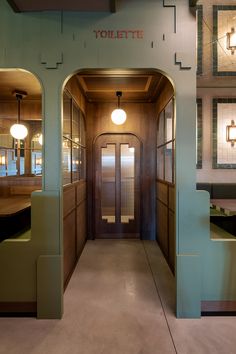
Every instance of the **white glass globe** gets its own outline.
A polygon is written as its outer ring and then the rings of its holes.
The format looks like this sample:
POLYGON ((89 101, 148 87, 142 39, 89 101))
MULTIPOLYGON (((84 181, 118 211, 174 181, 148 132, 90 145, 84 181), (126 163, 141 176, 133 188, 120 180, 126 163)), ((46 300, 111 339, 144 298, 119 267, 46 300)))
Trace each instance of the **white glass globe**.
POLYGON ((23 139, 27 136, 28 132, 28 129, 22 124, 15 124, 11 126, 10 131, 11 135, 16 139, 23 139))
POLYGON ((122 109, 116 109, 112 112, 111 117, 111 118, 114 124, 119 125, 123 124, 126 120, 126 112, 122 109))

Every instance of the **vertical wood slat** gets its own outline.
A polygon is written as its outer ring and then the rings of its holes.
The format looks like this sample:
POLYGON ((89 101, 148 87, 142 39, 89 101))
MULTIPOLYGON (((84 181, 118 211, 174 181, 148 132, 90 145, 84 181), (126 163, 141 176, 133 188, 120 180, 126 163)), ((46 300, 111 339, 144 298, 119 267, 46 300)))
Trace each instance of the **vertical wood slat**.
POLYGON ((121 221, 121 170, 120 172, 121 163, 120 158, 121 144, 117 143, 119 144, 116 144, 115 161, 115 187, 116 191, 115 204, 115 211, 116 223, 120 223, 121 221))
POLYGON ((63 228, 64 234, 64 288, 67 285, 71 276, 77 261, 77 260, 81 253, 85 244, 87 235, 86 230, 86 223, 87 225, 86 216, 86 182, 82 180, 71 184, 64 187, 64 194, 63 192, 64 200, 63 206, 64 222, 63 228))
POLYGON ((173 273, 175 273, 175 257, 176 253, 175 231, 175 186, 169 183, 158 180, 157 183, 157 201, 156 199, 157 207, 157 240, 168 263, 173 273))

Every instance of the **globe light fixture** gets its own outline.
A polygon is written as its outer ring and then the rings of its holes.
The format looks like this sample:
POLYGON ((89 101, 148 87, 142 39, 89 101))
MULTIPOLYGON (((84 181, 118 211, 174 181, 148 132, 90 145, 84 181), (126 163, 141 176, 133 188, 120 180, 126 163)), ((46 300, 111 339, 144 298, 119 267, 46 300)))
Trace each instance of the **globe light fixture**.
POLYGON ((226 46, 229 51, 230 49, 232 56, 236 50, 236 33, 234 28, 231 28, 231 32, 227 32, 226 34, 227 40, 227 44, 226 46))
POLYGON ((111 118, 114 124, 118 125, 122 125, 126 120, 126 112, 122 109, 120 107, 120 97, 122 96, 122 92, 117 90, 116 95, 118 99, 118 102, 117 109, 113 110, 112 115, 111 113, 111 118))
POLYGON ((23 139, 27 136, 28 132, 28 130, 26 126, 20 123, 20 105, 22 98, 26 96, 27 94, 26 92, 20 91, 14 91, 13 94, 16 98, 18 103, 18 108, 17 123, 12 125, 10 129, 10 134, 16 139, 23 139))

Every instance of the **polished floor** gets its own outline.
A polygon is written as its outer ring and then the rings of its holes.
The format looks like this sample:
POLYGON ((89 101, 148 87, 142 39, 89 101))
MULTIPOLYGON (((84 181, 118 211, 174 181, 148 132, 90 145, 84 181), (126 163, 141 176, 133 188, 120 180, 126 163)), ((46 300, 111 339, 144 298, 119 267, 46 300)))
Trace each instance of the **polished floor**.
POLYGON ((230 354, 236 353, 236 317, 206 317, 199 319, 176 319, 174 313, 174 280, 156 243, 151 241, 119 240, 97 240, 87 242, 86 246, 65 293, 64 316, 62 320, 38 320, 31 318, 0 318, 0 353, 9 354, 124 354, 169 354, 173 353, 186 354, 230 354))

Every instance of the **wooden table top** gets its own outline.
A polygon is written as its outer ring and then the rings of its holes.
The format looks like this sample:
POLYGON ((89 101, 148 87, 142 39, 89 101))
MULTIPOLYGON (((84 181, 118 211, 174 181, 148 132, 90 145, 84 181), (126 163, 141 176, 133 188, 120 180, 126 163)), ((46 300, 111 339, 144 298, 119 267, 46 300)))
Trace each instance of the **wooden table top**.
POLYGON ((219 211, 224 213, 225 215, 230 216, 236 215, 236 199, 211 199, 210 202, 212 207, 219 211))
POLYGON ((5 217, 13 215, 18 213, 19 212, 28 208, 31 207, 31 200, 29 196, 13 196, 9 197, 1 197, 0 200, 0 217, 5 217))

